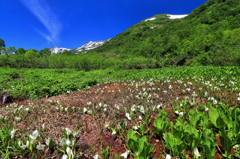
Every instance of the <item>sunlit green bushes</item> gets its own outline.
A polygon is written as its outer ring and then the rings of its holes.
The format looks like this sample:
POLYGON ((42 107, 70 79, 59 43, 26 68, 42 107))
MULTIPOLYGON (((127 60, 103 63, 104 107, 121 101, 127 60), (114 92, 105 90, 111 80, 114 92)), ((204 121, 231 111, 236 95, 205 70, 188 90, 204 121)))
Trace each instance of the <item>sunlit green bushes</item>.
MULTIPOLYGON (((75 91, 104 82, 123 80, 142 79, 147 79, 152 78, 156 79, 162 77, 169 77, 177 79, 186 77, 203 76, 209 76, 210 79, 213 74, 216 78, 227 77, 233 76, 238 77, 240 74, 238 67, 179 67, 173 68, 151 69, 141 69, 133 67, 130 69, 126 63, 125 65, 121 66, 113 66, 109 68, 103 70, 85 71, 79 71, 79 69, 23 69, 1 68, 0 75, 0 91, 10 93, 14 98, 18 98, 22 99, 27 98, 33 99, 38 98, 49 96, 53 96, 69 92, 75 91), (131 70, 124 70, 129 69, 131 70)), ((143 65, 139 65, 139 67, 148 67, 143 65)))

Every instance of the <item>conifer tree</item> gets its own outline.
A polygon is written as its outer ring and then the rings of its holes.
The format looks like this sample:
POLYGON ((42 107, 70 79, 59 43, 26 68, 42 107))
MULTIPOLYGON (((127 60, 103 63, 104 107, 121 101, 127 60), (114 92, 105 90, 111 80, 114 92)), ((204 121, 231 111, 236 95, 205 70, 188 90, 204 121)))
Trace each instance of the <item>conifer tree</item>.
POLYGON ((0 38, 0 47, 5 47, 6 46, 4 40, 0 38))

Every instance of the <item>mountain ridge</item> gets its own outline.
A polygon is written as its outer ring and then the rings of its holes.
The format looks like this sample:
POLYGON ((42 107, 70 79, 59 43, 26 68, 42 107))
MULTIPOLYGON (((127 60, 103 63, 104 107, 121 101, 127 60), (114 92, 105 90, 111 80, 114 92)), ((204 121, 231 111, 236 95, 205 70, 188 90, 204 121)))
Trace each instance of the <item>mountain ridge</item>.
MULTIPOLYGON (((81 53, 85 53, 89 51, 94 49, 103 45, 111 39, 112 38, 110 38, 106 40, 94 41, 90 41, 87 43, 81 46, 74 49, 70 49, 61 47, 56 47, 56 46, 49 48, 52 53, 61 53, 65 51, 65 50, 70 51, 71 51, 77 54, 81 53)), ((167 18, 172 19, 180 19, 185 17, 189 15, 187 14, 166 14, 167 16, 167 18)), ((156 17, 154 16, 149 18, 148 18, 142 21, 151 21, 156 20, 156 17)), ((151 28, 155 28, 153 27, 155 26, 151 27, 151 28)))
POLYGON ((141 21, 133 25, 110 40, 103 45, 91 51, 92 52, 101 53, 106 52, 104 53, 118 52, 119 55, 123 57, 138 57, 153 58, 159 61, 159 62, 162 67, 169 66, 176 66, 189 65, 193 66, 206 65, 239 65, 240 57, 240 44, 240 1, 228 0, 209 0, 194 10, 187 16, 180 19, 172 19, 166 14, 159 14, 141 21))
POLYGON ((61 53, 65 51, 66 49, 68 51, 72 49, 70 49, 61 47, 57 47, 55 46, 48 49, 52 52, 50 53, 61 53))
POLYGON ((52 54, 53 53, 61 53, 65 51, 65 50, 67 51, 71 51, 78 54, 78 53, 82 52, 80 53, 85 53, 90 50, 94 49, 102 45, 106 42, 110 40, 112 38, 108 38, 110 39, 99 41, 90 41, 87 43, 81 46, 74 49, 70 49, 61 47, 56 47, 56 46, 49 48, 52 54))
POLYGON ((106 40, 96 41, 90 41, 87 43, 75 49, 71 49, 74 50, 80 52, 86 53, 88 51, 96 48, 103 45, 104 44, 112 38, 110 38, 106 40))

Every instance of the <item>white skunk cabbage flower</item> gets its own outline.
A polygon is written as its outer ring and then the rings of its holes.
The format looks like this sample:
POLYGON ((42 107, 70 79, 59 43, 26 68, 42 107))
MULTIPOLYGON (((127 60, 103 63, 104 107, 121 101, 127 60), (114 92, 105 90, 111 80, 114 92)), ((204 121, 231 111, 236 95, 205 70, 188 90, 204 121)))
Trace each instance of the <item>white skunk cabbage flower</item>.
POLYGON ((36 149, 39 150, 44 150, 45 146, 46 145, 40 144, 36 146, 36 149))
POLYGON ((194 155, 198 157, 200 157, 201 156, 199 152, 197 146, 194 150, 194 155))
POLYGON ((178 110, 174 112, 179 115, 183 115, 183 112, 179 112, 178 110))
POLYGON ((22 150, 25 150, 29 145, 29 141, 26 142, 26 145, 22 145, 22 142, 20 141, 19 140, 18 145, 22 150))
POLYGON ((69 128, 65 128, 66 134, 67 135, 69 136, 72 132, 69 128))
POLYGON ((131 120, 130 114, 128 113, 126 113, 125 115, 129 121, 130 120, 131 120))
POLYGON ((121 156, 125 157, 124 158, 124 159, 128 159, 127 158, 130 152, 128 149, 127 151, 121 154, 121 156))
POLYGON ((12 139, 13 137, 14 139, 15 132, 19 129, 14 129, 14 127, 10 133, 12 139))
POLYGON ((93 156, 93 159, 98 159, 99 157, 99 155, 97 154, 93 156))
POLYGON ((29 136, 33 141, 37 139, 35 138, 37 138, 39 134, 38 130, 36 130, 31 134, 29 136))
POLYGON ((171 155, 167 154, 166 157, 166 159, 171 159, 171 155))

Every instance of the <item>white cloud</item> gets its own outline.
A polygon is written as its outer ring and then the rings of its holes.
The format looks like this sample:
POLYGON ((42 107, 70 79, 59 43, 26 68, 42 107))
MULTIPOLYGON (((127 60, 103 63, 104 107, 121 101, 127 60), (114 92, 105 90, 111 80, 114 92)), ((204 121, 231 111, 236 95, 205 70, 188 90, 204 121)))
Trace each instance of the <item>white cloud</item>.
POLYGON ((37 29, 35 30, 41 35, 50 43, 54 44, 54 45, 60 41, 59 39, 59 35, 61 31, 62 26, 60 22, 54 13, 52 12, 50 7, 46 4, 44 0, 20 0, 38 19, 47 29, 50 32, 47 34, 37 29))

